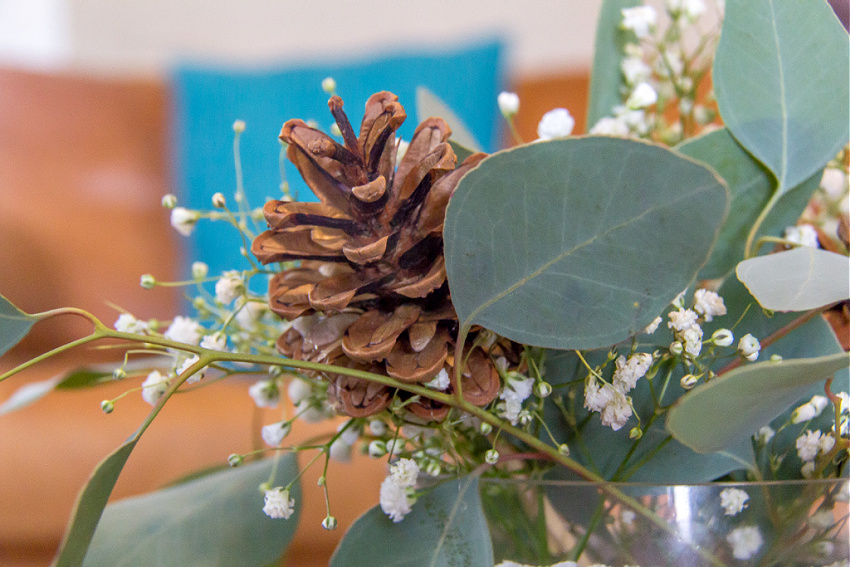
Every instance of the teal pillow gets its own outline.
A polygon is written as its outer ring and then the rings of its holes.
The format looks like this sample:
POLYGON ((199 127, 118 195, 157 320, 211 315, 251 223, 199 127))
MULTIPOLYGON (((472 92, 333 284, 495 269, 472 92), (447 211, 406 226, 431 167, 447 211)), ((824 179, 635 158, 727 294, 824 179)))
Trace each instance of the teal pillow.
MULTIPOLYGON (((233 154, 233 122, 237 119, 245 120, 246 128, 240 139, 241 161, 245 190, 251 207, 261 206, 267 199, 280 197, 282 157, 278 136, 283 122, 292 118, 315 120, 326 133, 333 121, 327 106, 328 95, 321 88, 322 80, 331 75, 337 82, 337 92, 344 100, 346 113, 357 131, 367 98, 376 91, 387 90, 396 94, 407 111, 408 119, 399 131, 401 137, 409 140, 416 126, 415 91, 418 86, 425 86, 451 107, 488 151, 496 146, 498 131, 496 98, 501 86, 501 67, 502 44, 496 40, 443 51, 423 51, 346 63, 320 63, 276 69, 246 70, 188 64, 179 67, 172 72, 173 112, 176 189, 181 207, 210 209, 211 195, 221 191, 232 207, 236 181, 233 154)), ((185 239, 187 258, 207 262, 212 276, 228 269, 243 269, 250 266, 239 253, 240 241, 234 229, 221 222, 201 222, 191 237, 185 239)), ((285 174, 292 191, 302 201, 316 201, 292 164, 285 161, 285 174)), ((266 285, 262 278, 255 278, 253 289, 259 291, 266 285)), ((260 231, 266 227, 259 221, 260 231)))

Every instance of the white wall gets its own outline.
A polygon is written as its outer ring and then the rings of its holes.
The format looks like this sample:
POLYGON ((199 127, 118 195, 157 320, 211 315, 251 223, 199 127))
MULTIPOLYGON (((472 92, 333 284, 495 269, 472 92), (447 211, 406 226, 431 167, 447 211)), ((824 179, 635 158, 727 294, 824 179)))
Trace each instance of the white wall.
MULTIPOLYGON (((51 45, 48 61, 54 66, 107 74, 136 74, 161 73, 172 61, 187 57, 243 64, 285 63, 308 59, 345 59, 392 50, 461 42, 466 39, 498 35, 508 43, 508 72, 521 75, 532 75, 554 70, 582 69, 590 66, 595 23, 601 0, 526 0, 517 3, 504 0, 29 0, 0 0, 0 35, 24 28, 36 31, 27 34, 51 45), (13 5, 42 4, 42 10, 14 10, 13 5)), ((0 37, 0 64, 28 65, 19 52, 29 50, 36 62, 40 48, 26 45, 29 40, 0 37)))

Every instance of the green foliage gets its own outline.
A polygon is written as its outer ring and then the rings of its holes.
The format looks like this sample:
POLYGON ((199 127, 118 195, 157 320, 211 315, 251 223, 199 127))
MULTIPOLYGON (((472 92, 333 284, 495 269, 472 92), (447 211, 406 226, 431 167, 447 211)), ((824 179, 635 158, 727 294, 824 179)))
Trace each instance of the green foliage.
POLYGON ((458 155, 458 163, 462 162, 469 154, 481 151, 481 145, 460 118, 446 104, 427 88, 421 86, 416 89, 416 116, 419 123, 430 117, 441 117, 451 128, 451 139, 452 145, 458 155), (463 157, 461 153, 466 153, 463 157))
POLYGON ((448 207, 444 231, 446 266, 453 302, 463 325, 479 324, 513 340, 527 344, 563 349, 592 348, 610 345, 635 334, 655 318, 678 293, 692 282, 709 254, 727 210, 727 188, 712 171, 665 148, 644 142, 605 137, 582 137, 536 143, 493 154, 462 179, 448 207))
POLYGON ((716 53, 713 76, 719 110, 725 124, 740 143, 775 175, 780 194, 798 185, 824 166, 848 141, 850 75, 847 34, 826 2, 819 0, 794 1, 778 0, 729 0, 726 4, 725 20, 716 53))
POLYGON ((37 318, 21 311, 4 297, 0 294, 0 355, 4 354, 22 339, 27 334, 37 318))
POLYGON ((301 492, 296 484, 290 494, 296 501, 296 515, 286 520, 269 518, 262 512, 263 494, 257 487, 274 475, 273 485, 284 485, 298 474, 297 463, 294 454, 287 454, 277 464, 271 459, 217 472, 146 495, 120 501, 107 506, 90 547, 84 566, 164 566, 204 566, 265 567, 278 559, 284 552, 295 532, 301 492))
POLYGON ((420 497, 409 514, 399 523, 394 523, 376 506, 357 520, 351 527, 332 558, 331 567, 360 567, 366 565, 378 565, 390 567, 421 567, 425 566, 466 567, 493 567, 493 551, 487 524, 482 510, 477 476, 468 476, 457 480, 447 481, 420 497))
POLYGON ((803 311, 823 307, 850 298, 850 257, 818 249, 806 247, 798 247, 793 249, 743 261, 736 267, 736 274, 763 308, 778 311, 803 311))
MULTIPOLYGON (((762 210, 767 206, 774 191, 775 183, 769 171, 755 161, 736 141, 725 127, 702 136, 688 140, 675 148, 678 152, 701 161, 715 169, 727 183, 730 190, 730 212, 720 232, 717 242, 708 262, 699 273, 698 279, 713 279, 726 277, 744 257, 745 243, 750 230, 762 210)), ((808 179, 781 196, 755 237, 770 236, 782 236, 784 228, 795 224, 818 186, 822 174, 820 169, 808 179)))
POLYGON ((682 443, 701 453, 709 453, 724 449, 734 443, 744 441, 762 426, 768 423, 800 398, 802 388, 825 380, 839 370, 850 366, 850 353, 838 353, 818 358, 760 362, 740 367, 697 387, 687 395, 682 397, 669 412, 666 421, 668 430, 682 443))
POLYGON ((621 92, 625 85, 621 69, 621 64, 623 57, 623 49, 628 40, 634 38, 634 33, 621 29, 619 25, 622 20, 621 10, 641 4, 639 0, 605 0, 602 4, 597 24, 593 64, 590 83, 590 89, 586 122, 588 130, 602 118, 611 114, 612 108, 622 103, 621 92))
POLYGON ((78 567, 82 565, 94 533, 110 495, 125 464, 138 440, 138 436, 134 436, 115 450, 96 467, 88 483, 79 495, 72 513, 72 518, 52 567, 78 567))

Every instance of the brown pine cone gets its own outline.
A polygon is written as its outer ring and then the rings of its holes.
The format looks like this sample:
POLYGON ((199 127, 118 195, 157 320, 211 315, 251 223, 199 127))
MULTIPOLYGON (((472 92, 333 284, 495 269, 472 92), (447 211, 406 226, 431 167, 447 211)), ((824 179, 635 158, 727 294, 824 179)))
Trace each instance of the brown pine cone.
MULTIPOLYGON (((343 136, 343 145, 298 119, 286 122, 280 136, 288 145, 287 154, 321 202, 317 203, 269 201, 263 211, 270 228, 255 239, 251 250, 263 264, 301 259, 300 266, 283 270, 270 281, 270 308, 293 325, 278 339, 278 350, 287 357, 333 364, 387 375, 408 383, 427 383, 445 371, 451 377, 458 324, 447 287, 442 235, 446 205, 460 178, 487 156, 478 152, 455 168, 456 156, 447 141, 451 130, 441 118, 430 118, 418 126, 407 150, 396 168, 397 146, 395 133, 407 115, 394 94, 382 91, 369 98, 358 138, 354 133, 337 95, 328 104, 343 136)), ((481 407, 494 399, 500 387, 499 375, 492 361, 491 350, 515 364, 519 359, 517 346, 503 338, 493 344, 476 346, 469 355, 462 385, 464 398, 481 407)), ((357 418, 385 410, 395 393, 403 399, 410 395, 346 375, 324 375, 329 381, 328 393, 340 411, 357 418)), ((420 399, 405 407, 424 419, 443 419, 449 409, 431 400, 420 399)), ((478 333, 471 332, 464 352, 468 352, 478 333)))

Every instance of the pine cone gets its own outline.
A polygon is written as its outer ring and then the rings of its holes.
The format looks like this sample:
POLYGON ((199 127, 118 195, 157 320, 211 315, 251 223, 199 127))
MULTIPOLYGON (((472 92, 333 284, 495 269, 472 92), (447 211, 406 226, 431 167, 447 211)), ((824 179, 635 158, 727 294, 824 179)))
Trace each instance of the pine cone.
MULTIPOLYGON (((329 363, 387 375, 408 383, 426 383, 445 371, 451 377, 458 322, 447 287, 442 235, 446 205, 460 178, 487 156, 478 152, 455 168, 456 156, 447 141, 451 130, 441 118, 430 118, 418 126, 407 150, 396 169, 397 146, 395 133, 407 116, 393 93, 379 92, 368 99, 359 137, 355 135, 337 95, 328 104, 343 137, 343 145, 298 119, 285 123, 280 136, 288 145, 287 154, 321 202, 317 203, 269 201, 263 211, 270 228, 255 239, 251 250, 263 264, 301 259, 300 266, 280 271, 270 282, 270 309, 293 323, 277 342, 279 351, 289 358, 329 363)), ((469 355, 462 386, 465 399, 481 407, 495 398, 501 384, 490 354, 505 356, 514 364, 518 359, 516 346, 505 339, 474 347, 469 355)), ((342 412, 357 418, 385 410, 395 393, 403 399, 410 396, 386 387, 343 375, 324 375, 329 381, 328 394, 342 412)), ((424 398, 406 406, 412 413, 429 420, 442 419, 449 409, 424 398)), ((465 353, 475 341, 477 332, 471 332, 465 353)))

